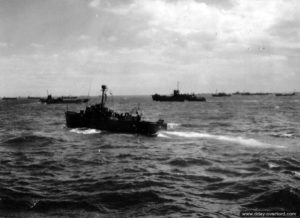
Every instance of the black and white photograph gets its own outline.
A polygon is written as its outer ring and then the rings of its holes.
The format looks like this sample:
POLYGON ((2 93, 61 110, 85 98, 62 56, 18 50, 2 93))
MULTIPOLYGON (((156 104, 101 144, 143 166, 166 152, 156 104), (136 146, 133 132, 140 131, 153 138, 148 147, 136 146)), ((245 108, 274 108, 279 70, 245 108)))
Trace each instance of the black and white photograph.
POLYGON ((132 217, 163 218, 202 217, 207 218, 300 217, 300 0, 0 0, 0 218, 115 218, 132 217))

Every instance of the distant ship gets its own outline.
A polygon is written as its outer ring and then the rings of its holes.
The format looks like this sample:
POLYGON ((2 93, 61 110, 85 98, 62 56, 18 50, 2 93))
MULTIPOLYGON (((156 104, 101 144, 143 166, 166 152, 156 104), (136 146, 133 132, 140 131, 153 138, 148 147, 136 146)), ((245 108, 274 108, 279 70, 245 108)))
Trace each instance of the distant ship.
POLYGON ((48 95, 47 98, 41 98, 40 101, 41 103, 52 104, 62 104, 79 103, 85 103, 89 101, 89 99, 87 98, 82 99, 75 97, 63 97, 53 98, 52 95, 48 95))
POLYGON ((40 97, 36 97, 28 96, 27 99, 34 100, 40 100, 41 98, 40 97))
POLYGON ((212 94, 213 97, 230 97, 231 95, 232 94, 228 94, 223 92, 218 92, 220 93, 212 94))
POLYGON ((297 94, 294 92, 292 93, 276 93, 275 96, 293 96, 297 94))
POLYGON ((257 95, 270 95, 270 93, 258 92, 254 93, 246 92, 236 92, 232 94, 235 95, 242 95, 246 96, 257 95))
POLYGON ((194 94, 181 94, 179 90, 179 84, 177 84, 177 90, 176 88, 173 92, 173 95, 162 95, 156 94, 152 95, 152 99, 155 101, 167 101, 171 102, 176 101, 174 102, 192 101, 199 101, 203 102, 207 100, 206 99, 205 97, 198 96, 194 94))
POLYGON ((137 110, 134 114, 126 113, 117 113, 110 109, 105 106, 107 86, 102 85, 102 96, 101 103, 86 107, 85 111, 81 110, 80 112, 67 111, 65 112, 66 122, 67 127, 72 128, 91 128, 113 132, 122 133, 136 133, 151 136, 155 136, 159 130, 167 129, 167 124, 163 120, 159 120, 155 122, 147 121, 143 120, 140 113, 137 110))
POLYGON ((2 100, 7 101, 13 101, 18 99, 15 97, 3 97, 2 100))

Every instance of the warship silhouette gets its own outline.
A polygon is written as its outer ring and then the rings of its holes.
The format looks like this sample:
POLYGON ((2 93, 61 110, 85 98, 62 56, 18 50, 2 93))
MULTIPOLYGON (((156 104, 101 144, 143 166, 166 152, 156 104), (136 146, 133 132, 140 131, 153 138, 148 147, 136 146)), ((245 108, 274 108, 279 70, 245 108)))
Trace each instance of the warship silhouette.
POLYGON ((230 97, 231 95, 232 94, 228 94, 223 92, 219 92, 219 93, 212 94, 212 97, 230 97))
POLYGON ((80 99, 82 98, 72 97, 61 97, 53 98, 52 95, 48 95, 47 98, 40 98, 40 102, 42 103, 51 104, 63 104, 80 103, 85 103, 89 101, 89 99, 88 98, 80 99))
POLYGON ((179 102, 188 101, 202 101, 202 102, 206 101, 206 99, 205 97, 201 97, 194 94, 195 93, 189 94, 181 94, 179 90, 179 83, 177 83, 177 89, 174 90, 172 95, 162 95, 156 94, 152 95, 152 99, 155 101, 167 101, 171 102, 175 101, 179 102))
POLYGON ((294 92, 292 93, 276 93, 275 96, 293 96, 297 94, 294 92))
POLYGON ((67 127, 72 128, 90 128, 120 133, 134 133, 146 135, 151 136, 155 136, 159 130, 167 129, 167 124, 163 120, 159 120, 155 122, 143 120, 141 115, 136 110, 135 114, 125 113, 117 113, 105 106, 105 103, 107 99, 106 90, 107 92, 107 86, 102 84, 102 94, 101 103, 89 106, 87 106, 85 110, 81 110, 80 112, 68 111, 65 112, 66 122, 67 127))

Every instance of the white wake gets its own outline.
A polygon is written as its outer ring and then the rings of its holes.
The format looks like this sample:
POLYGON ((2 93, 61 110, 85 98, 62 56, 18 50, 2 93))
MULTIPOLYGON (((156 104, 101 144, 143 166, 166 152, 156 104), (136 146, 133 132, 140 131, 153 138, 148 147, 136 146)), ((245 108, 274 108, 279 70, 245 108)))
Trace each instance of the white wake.
POLYGON ((169 129, 173 129, 178 127, 181 125, 178 123, 167 123, 167 128, 169 129))
POLYGON ((247 146, 251 146, 270 147, 283 147, 285 146, 274 145, 262 142, 255 139, 250 138, 246 138, 239 136, 235 137, 235 136, 215 135, 206 133, 192 132, 188 132, 170 131, 167 131, 163 132, 159 132, 158 137, 170 138, 171 137, 193 138, 202 138, 223 141, 235 143, 247 146))
POLYGON ((97 134, 102 132, 100 130, 92 129, 80 128, 77 128, 70 130, 70 132, 80 134, 97 134))

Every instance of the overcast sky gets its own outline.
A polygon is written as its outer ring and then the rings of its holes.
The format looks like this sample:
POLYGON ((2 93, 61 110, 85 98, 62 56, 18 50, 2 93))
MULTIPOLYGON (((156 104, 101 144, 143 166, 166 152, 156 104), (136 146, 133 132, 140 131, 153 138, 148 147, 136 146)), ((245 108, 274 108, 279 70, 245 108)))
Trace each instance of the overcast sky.
POLYGON ((270 91, 275 92, 300 90, 300 0, 295 0, 0 0, 0 96, 10 96, 45 95, 47 89, 54 95, 86 95, 90 88, 90 94, 96 95, 102 84, 107 84, 114 94, 138 94, 171 93, 179 80, 181 92, 194 92, 199 93, 221 91, 231 92, 238 91, 270 91))

